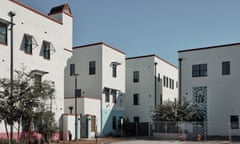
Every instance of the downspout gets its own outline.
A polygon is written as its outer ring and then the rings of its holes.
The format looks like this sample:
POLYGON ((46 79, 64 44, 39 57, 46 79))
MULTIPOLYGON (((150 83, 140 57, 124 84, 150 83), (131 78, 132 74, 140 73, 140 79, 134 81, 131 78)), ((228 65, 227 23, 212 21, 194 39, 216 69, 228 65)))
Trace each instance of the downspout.
POLYGON ((182 100, 182 58, 179 58, 179 103, 181 106, 182 100))
POLYGON ((157 87, 156 84, 157 86, 156 75, 156 70, 157 72, 156 67, 158 63, 156 61, 154 64, 154 70, 155 72, 154 77, 155 85, 154 83, 155 89, 154 88, 155 100, 155 109, 156 107, 157 103, 156 105, 157 97, 157 93, 156 95, 157 91, 157 89, 156 91, 157 87))

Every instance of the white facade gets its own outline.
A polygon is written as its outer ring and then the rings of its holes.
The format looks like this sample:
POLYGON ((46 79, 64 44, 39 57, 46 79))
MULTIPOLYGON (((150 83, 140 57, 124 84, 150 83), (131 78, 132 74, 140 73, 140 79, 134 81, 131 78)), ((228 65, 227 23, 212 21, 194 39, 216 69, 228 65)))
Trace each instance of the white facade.
POLYGON ((126 63, 126 98, 125 102, 126 106, 126 112, 127 116, 131 122, 137 121, 142 122, 152 122, 151 115, 150 111, 154 109, 154 107, 158 105, 162 102, 166 100, 170 100, 174 101, 174 99, 178 97, 178 68, 159 57, 155 55, 147 55, 143 56, 127 58, 126 63), (134 72, 139 73, 139 82, 137 79, 134 83, 134 72), (156 85, 155 84, 156 79, 156 85), (156 91, 156 96, 155 94, 156 91), (135 101, 134 99, 135 96, 135 101))
MULTIPOLYGON (((78 74, 77 79, 77 88, 80 93, 77 99, 78 102, 77 113, 95 115, 97 120, 97 132, 104 136, 117 133, 119 131, 117 128, 119 119, 124 116, 125 109, 124 106, 125 82, 125 53, 108 45, 104 43, 96 43, 92 44, 75 47, 74 46, 71 59, 68 60, 68 65, 65 70, 66 75, 65 80, 65 104, 72 99, 71 103, 75 108, 73 101, 75 97, 74 91, 75 87, 75 76, 71 74, 71 70, 78 74), (87 108, 82 107, 84 106, 89 106, 88 101, 82 102, 83 96, 85 100, 91 99, 95 99, 94 104, 87 108), (113 76, 113 70, 114 64, 116 67, 116 76, 113 76), (116 129, 112 124, 113 118, 116 123, 116 129), (106 93, 110 96, 106 98, 106 93), (90 70, 91 68, 92 65, 92 70, 90 70)), ((65 107, 65 113, 69 113, 68 103, 65 107)))
POLYGON ((240 51, 240 42, 235 44, 230 44, 196 49, 184 50, 178 52, 179 56, 179 67, 181 84, 180 95, 180 99, 183 99, 185 97, 189 100, 194 103, 200 103, 207 111, 207 115, 206 119, 207 123, 207 134, 211 136, 228 136, 229 132, 233 135, 240 135, 239 119, 240 111, 240 107, 239 103, 240 99, 239 94, 240 84, 239 86, 240 78, 239 74, 240 66, 240 59, 239 55, 240 51), (198 67, 202 64, 202 68, 198 67))
MULTIPOLYGON (((20 70, 21 68, 25 67, 29 72, 33 70, 38 70, 48 72, 48 74, 44 75, 42 79, 46 79, 50 80, 54 82, 56 91, 55 96, 56 97, 53 101, 52 106, 52 110, 55 114, 56 121, 58 121, 60 117, 63 112, 64 106, 64 69, 67 65, 67 58, 71 56, 71 53, 67 49, 72 49, 72 18, 70 10, 68 5, 61 5, 63 6, 53 8, 49 15, 46 15, 23 4, 18 1, 12 0, 2 0, 0 6, 0 24, 9 24, 7 28, 7 41, 1 40, 0 45, 0 51, 1 49, 0 58, 0 78, 10 78, 10 40, 11 42, 9 27, 10 29, 10 18, 8 14, 11 11, 16 14, 13 18, 14 25, 13 32, 13 55, 14 69, 20 70), (43 46, 44 42, 48 42, 50 45, 50 57, 44 59, 43 52, 43 46), (32 52, 26 52, 25 47, 26 37, 31 39, 32 43, 32 52), (57 16, 58 19, 52 18, 57 16)), ((0 132, 5 132, 5 128, 1 125, 0 132)), ((50 100, 47 104, 50 109, 50 100)), ((1 27, 1 33, 3 34, 3 30, 1 27)))

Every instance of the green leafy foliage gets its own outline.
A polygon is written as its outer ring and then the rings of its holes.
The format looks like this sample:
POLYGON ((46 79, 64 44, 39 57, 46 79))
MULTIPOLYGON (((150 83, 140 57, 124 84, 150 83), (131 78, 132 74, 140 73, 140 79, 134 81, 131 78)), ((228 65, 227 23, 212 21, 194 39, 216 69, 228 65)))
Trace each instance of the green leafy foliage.
MULTIPOLYGON (((3 78, 0 79, 0 120, 3 120, 6 124, 11 125, 18 122, 18 130, 20 130, 20 125, 23 125, 23 130, 28 132, 30 135, 30 132, 34 116, 35 117, 42 117, 44 121, 48 122, 48 127, 53 126, 52 128, 56 128, 56 125, 54 123, 54 114, 45 110, 45 105, 46 101, 53 97, 55 90, 54 83, 50 81, 46 80, 42 81, 36 81, 35 77, 25 72, 25 69, 15 71, 15 75, 14 79, 12 83, 9 79, 3 78), (40 109, 43 111, 36 111, 40 109), (12 88, 12 95, 11 92, 11 86, 12 88)), ((49 131, 45 130, 45 134, 50 134, 54 130, 48 129, 49 131)), ((7 126, 6 131, 8 135, 7 126)), ((37 125, 40 127, 40 124, 37 125)), ((43 131, 39 131, 40 133, 43 131)))
POLYGON ((152 114, 152 117, 153 121, 169 121, 173 122, 180 121, 203 121, 206 113, 206 111, 197 104, 190 104, 189 102, 185 100, 180 104, 176 101, 172 102, 174 101, 166 101, 162 104, 157 106, 155 109, 151 110, 152 114))

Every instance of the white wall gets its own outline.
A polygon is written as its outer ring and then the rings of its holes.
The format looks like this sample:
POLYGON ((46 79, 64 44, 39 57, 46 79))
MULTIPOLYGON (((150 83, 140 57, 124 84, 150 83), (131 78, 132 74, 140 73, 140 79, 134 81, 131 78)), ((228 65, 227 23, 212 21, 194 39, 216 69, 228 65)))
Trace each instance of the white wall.
MULTIPOLYGON (((182 91, 181 95, 188 98, 188 100, 192 100, 193 96, 192 87, 207 86, 207 113, 208 131, 208 135, 223 135, 227 136, 229 131, 229 124, 231 115, 240 115, 240 108, 239 103, 240 99, 238 90, 240 89, 239 83, 240 79, 239 74, 240 65, 239 60, 240 44, 235 44, 227 46, 219 46, 212 48, 179 52, 179 56, 182 60, 182 91), (207 64, 207 68, 208 76, 204 77, 192 77, 192 64, 207 64), (230 61, 230 75, 222 75, 222 61, 230 61)), ((240 135, 240 129, 236 129, 232 130, 232 135, 240 135)))
POLYGON ((158 63, 156 67, 156 78, 158 77, 158 73, 160 73, 161 82, 160 83, 157 79, 157 91, 156 95, 157 100, 157 104, 159 104, 160 98, 160 93, 161 93, 163 97, 163 101, 168 99, 173 100, 178 97, 178 90, 175 86, 175 90, 163 87, 163 77, 164 75, 174 79, 175 83, 178 79, 178 72, 177 68, 168 63, 160 58, 160 57, 153 55, 149 55, 147 56, 142 56, 138 57, 128 58, 126 62, 126 101, 125 99, 126 107, 127 111, 126 112, 129 119, 132 123, 134 115, 135 116, 139 116, 140 118, 140 122, 151 122, 151 114, 150 110, 154 109, 155 103, 155 68, 154 63, 156 62, 158 63), (139 71, 140 76, 139 81, 138 83, 134 83, 133 80, 133 71, 139 71), (138 92, 139 96, 139 105, 133 105, 133 94, 138 92))
MULTIPOLYGON (((14 11, 17 15, 13 18, 15 23, 14 28, 14 50, 13 54, 14 58, 14 69, 20 69, 24 67, 29 71, 36 69, 44 71, 49 72, 48 74, 43 76, 43 79, 54 81, 56 91, 55 95, 56 99, 53 100, 53 105, 52 110, 56 113, 55 117, 57 122, 63 112, 64 106, 64 67, 66 67, 66 62, 67 58, 72 54, 63 49, 71 49, 72 45, 72 17, 63 14, 63 20, 62 24, 51 19, 47 16, 39 12, 33 11, 28 8, 24 8, 28 6, 19 5, 12 1, 5 0, 1 1, 0 10, 0 17, 5 20, 10 21, 8 14, 9 11, 14 11), (32 54, 33 55, 25 54, 22 49, 24 44, 23 42, 25 33, 32 35, 37 40, 38 46, 33 49, 32 54), (40 54, 41 49, 43 40, 46 40, 52 43, 56 51, 56 52, 51 54, 50 60, 44 59, 40 54)), ((8 34, 8 45, 4 45, 0 44, 1 53, 0 54, 1 61, 0 62, 0 78, 6 77, 9 78, 10 76, 10 31, 8 34)), ((51 104, 49 102, 45 104, 51 104)))

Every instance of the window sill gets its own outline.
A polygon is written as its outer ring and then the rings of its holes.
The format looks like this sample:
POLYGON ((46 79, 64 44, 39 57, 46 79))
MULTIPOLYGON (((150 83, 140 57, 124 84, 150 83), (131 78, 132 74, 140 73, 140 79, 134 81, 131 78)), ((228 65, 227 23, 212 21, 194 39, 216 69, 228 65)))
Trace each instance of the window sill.
POLYGON ((0 45, 9 46, 7 45, 9 44, 5 43, 0 42, 0 45))

